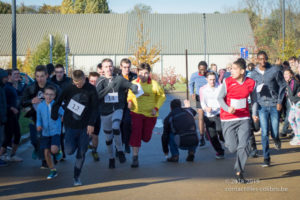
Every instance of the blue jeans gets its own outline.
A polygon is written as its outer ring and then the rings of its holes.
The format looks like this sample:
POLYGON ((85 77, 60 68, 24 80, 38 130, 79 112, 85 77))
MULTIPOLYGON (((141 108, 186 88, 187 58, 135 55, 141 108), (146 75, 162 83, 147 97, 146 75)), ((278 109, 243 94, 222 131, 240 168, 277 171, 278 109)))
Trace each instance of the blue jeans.
POLYGON ((261 106, 258 110, 259 117, 261 129, 261 136, 263 152, 264 159, 268 159, 270 158, 269 145, 269 131, 271 131, 271 135, 275 142, 279 140, 279 113, 277 110, 276 106, 265 107, 261 106))
MULTIPOLYGON (((172 156, 178 156, 179 154, 179 150, 178 150, 179 148, 176 143, 175 142, 174 138, 174 134, 170 133, 169 138, 169 143, 170 151, 172 156)), ((192 147, 184 148, 180 148, 180 149, 184 150, 188 150, 188 152, 193 152, 194 154, 197 146, 190 146, 192 147)))

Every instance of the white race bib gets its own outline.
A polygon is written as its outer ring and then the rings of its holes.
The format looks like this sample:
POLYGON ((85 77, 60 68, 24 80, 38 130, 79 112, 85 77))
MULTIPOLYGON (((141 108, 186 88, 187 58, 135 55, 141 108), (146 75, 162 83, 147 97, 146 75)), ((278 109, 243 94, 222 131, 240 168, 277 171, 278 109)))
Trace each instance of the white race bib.
POLYGON ((81 116, 82 113, 85 108, 85 106, 79 103, 72 99, 71 99, 67 107, 67 108, 73 112, 74 113, 80 116, 81 116))
POLYGON ((112 92, 114 93, 108 93, 104 98, 104 102, 107 103, 118 103, 119 102, 118 97, 118 93, 116 92, 112 92))
POLYGON ((144 92, 140 84, 136 84, 138 87, 138 93, 134 95, 136 95, 136 99, 137 98, 143 95, 144 93, 144 92))
POLYGON ((208 99, 207 106, 211 108, 215 108, 215 109, 220 107, 218 101, 215 99, 208 99))
POLYGON ((241 109, 246 108, 246 103, 247 99, 245 98, 243 99, 231 99, 231 101, 230 106, 235 108, 236 109, 241 109))

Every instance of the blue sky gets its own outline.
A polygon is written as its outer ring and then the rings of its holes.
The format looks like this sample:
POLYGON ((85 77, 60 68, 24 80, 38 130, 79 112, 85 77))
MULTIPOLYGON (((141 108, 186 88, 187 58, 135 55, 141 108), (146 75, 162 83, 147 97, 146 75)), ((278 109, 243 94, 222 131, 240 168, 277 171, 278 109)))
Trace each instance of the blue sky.
MULTIPOLYGON (((110 9, 114 12, 119 13, 123 13, 133 8, 135 4, 142 3, 151 6, 153 12, 162 13, 212 13, 216 11, 223 12, 229 9, 234 9, 238 8, 239 4, 240 4, 241 0, 108 0, 110 9)), ((18 4, 23 2, 27 5, 43 5, 41 4, 60 5, 63 0, 43 0, 45 1, 37 0, 16 0, 18 4)), ((11 3, 11 0, 2 0, 2 1, 11 3)))

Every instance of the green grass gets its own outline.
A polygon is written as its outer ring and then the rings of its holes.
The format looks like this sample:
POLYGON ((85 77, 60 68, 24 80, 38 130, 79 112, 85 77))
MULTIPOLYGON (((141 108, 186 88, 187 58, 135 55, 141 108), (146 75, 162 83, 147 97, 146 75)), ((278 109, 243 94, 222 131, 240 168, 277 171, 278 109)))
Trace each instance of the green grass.
POLYGON ((21 131, 21 135, 23 135, 29 132, 29 124, 32 123, 32 120, 28 118, 25 118, 24 115, 26 113, 22 112, 21 113, 19 121, 21 131))

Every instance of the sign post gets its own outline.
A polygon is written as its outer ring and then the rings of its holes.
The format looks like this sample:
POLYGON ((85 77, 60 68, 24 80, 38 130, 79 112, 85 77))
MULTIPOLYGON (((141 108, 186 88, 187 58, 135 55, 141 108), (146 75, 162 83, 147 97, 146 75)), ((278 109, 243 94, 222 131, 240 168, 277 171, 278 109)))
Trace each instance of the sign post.
POLYGON ((240 50, 241 58, 246 59, 248 59, 248 48, 241 48, 240 50))

